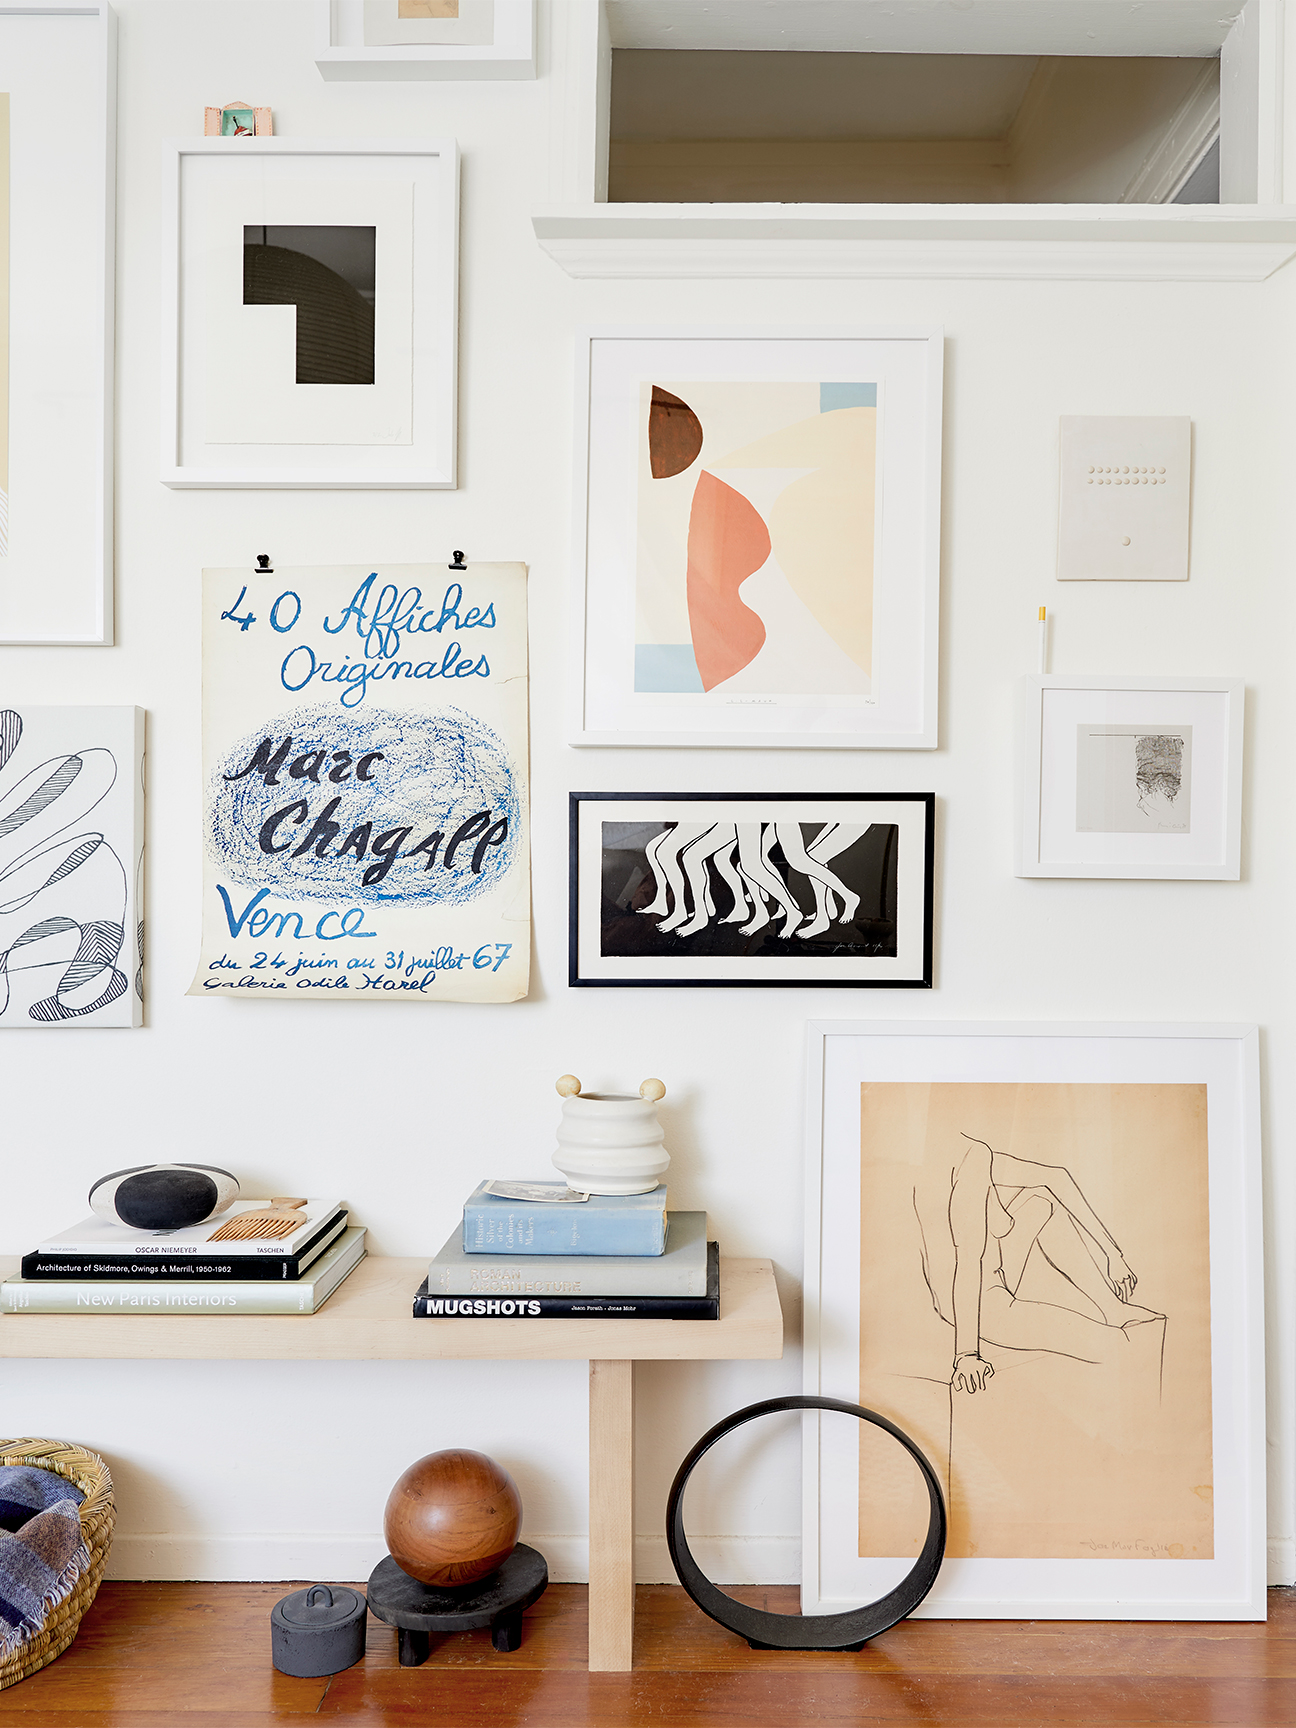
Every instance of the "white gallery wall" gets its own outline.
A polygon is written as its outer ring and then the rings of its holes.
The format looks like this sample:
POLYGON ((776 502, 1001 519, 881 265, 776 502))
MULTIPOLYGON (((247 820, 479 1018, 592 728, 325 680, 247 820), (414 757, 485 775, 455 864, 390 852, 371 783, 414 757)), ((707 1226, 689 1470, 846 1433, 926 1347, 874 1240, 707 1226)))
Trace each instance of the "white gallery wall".
MULTIPOLYGON (((0 648, 4 701, 136 703, 148 710, 147 1027, 138 1031, 34 1030, 0 1034, 3 1159, 0 1253, 20 1253, 81 1215, 91 1179, 126 1164, 180 1157, 230 1166, 249 1192, 345 1196, 378 1254, 431 1255, 483 1175, 545 1175, 559 1113, 554 1078, 573 1070, 592 1088, 627 1089, 661 1075, 673 1205, 705 1208, 725 1252, 774 1258, 790 1334, 782 1363, 642 1366, 638 1374, 640 1577, 670 1578, 662 1533, 665 1493, 680 1458, 703 1428, 743 1402, 799 1389, 804 1024, 809 1017, 1252 1021, 1263 1027, 1267 1239, 1271 1568, 1274 1581, 1294 1581, 1296 1014, 1293 1005, 1293 500, 1296 496, 1295 272, 1258 284, 973 281, 572 281, 537 247, 529 214, 557 197, 564 116, 551 111, 551 0, 540 8, 540 77, 533 83, 326 84, 316 71, 310 0, 119 0, 117 645, 111 648, 0 648), (944 325, 947 333, 941 634, 941 748, 933 753, 569 750, 560 724, 574 667, 568 638, 573 332, 587 324, 944 325), (199 575, 202 565, 440 560, 452 550, 530 565, 535 953, 531 997, 514 1006, 206 1001, 185 996, 197 953, 200 884, 199 575), (281 136, 456 136, 463 151, 459 490, 427 493, 169 491, 158 482, 161 138, 202 132, 203 105, 238 98, 272 106, 281 136), (929 991, 567 989, 567 791, 930 790, 937 794, 936 989, 929 991), (1248 706, 1241 882, 1018 881, 1012 874, 1013 680, 1035 668, 1037 606, 1054 617, 1054 671, 1243 675, 1248 706), (1190 415, 1195 425, 1192 570, 1188 584, 1054 583, 1059 414, 1190 415)), ((381 1555, 380 1512, 392 1480, 416 1455, 452 1444, 490 1451, 520 1482, 530 1539, 562 1578, 583 1576, 586 1377, 582 1363, 55 1363, 0 1364, 0 1431, 70 1437, 105 1453, 119 1486, 113 1577, 360 1578, 381 1555)), ((797 1441, 791 1427, 732 1449, 689 1496, 698 1557, 728 1580, 796 1577, 800 1515, 797 1441)))

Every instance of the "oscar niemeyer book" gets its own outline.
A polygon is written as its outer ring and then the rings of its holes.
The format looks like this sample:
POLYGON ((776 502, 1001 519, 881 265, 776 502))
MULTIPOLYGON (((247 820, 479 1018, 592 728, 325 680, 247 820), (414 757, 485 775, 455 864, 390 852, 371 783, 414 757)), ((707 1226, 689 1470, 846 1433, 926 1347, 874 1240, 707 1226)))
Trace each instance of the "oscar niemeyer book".
POLYGON ((703 1210, 670 1212, 667 1247, 660 1256, 545 1256, 513 1257, 464 1253, 461 1229, 455 1231, 429 1267, 428 1286, 433 1295, 632 1296, 705 1297, 707 1288, 706 1214, 703 1210))
MULTIPOLYGON (((193 1254, 132 1255, 128 1254, 23 1254, 21 1271, 24 1278, 121 1278, 136 1283, 152 1279, 159 1283, 193 1283, 195 1278, 234 1280, 242 1278, 276 1278, 291 1282, 301 1277, 338 1238, 347 1227, 347 1213, 339 1212, 305 1245, 300 1254, 278 1255, 230 1254, 221 1260, 199 1259, 193 1254)), ((235 1241, 232 1246, 240 1249, 248 1244, 235 1241)))
POLYGON ((464 1205, 463 1244, 466 1253, 505 1256, 561 1255, 565 1256, 660 1255, 666 1247, 667 1191, 665 1184, 640 1195, 575 1196, 564 1182, 506 1184, 509 1188, 529 1190, 536 1199, 487 1193, 490 1184, 483 1182, 464 1205))
POLYGON ((414 1318, 449 1318, 526 1320, 540 1318, 604 1319, 714 1320, 720 1319, 720 1286, 718 1245, 713 1241, 708 1246, 707 1294, 699 1297, 647 1296, 444 1296, 430 1291, 426 1277, 414 1297, 413 1312, 414 1318))
POLYGON ((291 1234, 280 1238, 258 1238, 211 1241, 215 1233, 242 1213, 265 1209, 271 1202, 264 1199, 240 1199, 221 1213, 199 1225, 166 1232, 141 1231, 94 1216, 65 1231, 38 1244, 35 1253, 41 1257, 79 1255, 151 1258, 178 1256, 226 1260, 234 1253, 261 1258, 291 1257, 302 1252, 323 1227, 346 1210, 339 1200, 307 1200, 302 1221, 291 1234))
POLYGON ((315 1312, 364 1256, 364 1228, 350 1228, 299 1281, 227 1281, 200 1279, 179 1283, 81 1279, 59 1280, 11 1278, 0 1284, 0 1305, 6 1315, 38 1314, 233 1315, 309 1315, 315 1312))

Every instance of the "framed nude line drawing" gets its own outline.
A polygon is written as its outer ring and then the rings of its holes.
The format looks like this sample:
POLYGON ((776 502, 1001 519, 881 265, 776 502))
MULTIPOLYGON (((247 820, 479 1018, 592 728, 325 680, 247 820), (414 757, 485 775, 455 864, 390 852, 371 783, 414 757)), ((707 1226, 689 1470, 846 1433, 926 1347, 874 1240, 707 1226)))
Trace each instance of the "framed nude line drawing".
MULTIPOLYGON (((1255 1033, 1248 1028, 927 1027, 812 1027, 810 1095, 821 1102, 813 1129, 808 1294, 815 1343, 807 1389, 855 1400, 896 1422, 921 1448, 941 1478, 950 1521, 946 1561, 926 1614, 1263 1618, 1262 1396, 1255 1033)), ((916 1469, 876 1430, 841 1435, 816 1425, 818 1498, 808 1509, 806 1593, 826 1612, 883 1592, 891 1571, 911 1563, 927 1521, 916 1469)))

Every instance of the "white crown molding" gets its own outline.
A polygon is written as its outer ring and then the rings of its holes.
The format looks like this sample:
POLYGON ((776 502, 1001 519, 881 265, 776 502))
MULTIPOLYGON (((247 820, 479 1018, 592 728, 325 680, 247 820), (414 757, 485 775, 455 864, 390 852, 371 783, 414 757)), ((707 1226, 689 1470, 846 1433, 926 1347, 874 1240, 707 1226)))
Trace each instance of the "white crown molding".
POLYGON ((1207 62, 1155 149, 1150 152, 1121 195, 1120 203, 1163 204, 1170 202, 1184 185, 1220 132, 1219 68, 1214 62, 1207 62))
POLYGON ((580 278, 951 277, 1013 279, 1263 281, 1296 255, 1296 207, 1134 205, 979 206, 601 205, 551 206, 532 215, 539 246, 569 275, 580 278))

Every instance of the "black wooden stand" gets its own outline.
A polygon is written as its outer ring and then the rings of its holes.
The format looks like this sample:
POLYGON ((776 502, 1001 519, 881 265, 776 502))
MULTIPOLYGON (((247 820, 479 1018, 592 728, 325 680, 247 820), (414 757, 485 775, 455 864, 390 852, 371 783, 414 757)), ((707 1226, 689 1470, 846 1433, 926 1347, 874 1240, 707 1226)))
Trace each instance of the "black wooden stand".
POLYGON ((429 1657, 432 1633, 450 1633, 490 1626, 493 1648, 504 1653, 521 1647, 523 1611, 541 1596, 549 1583, 546 1561, 538 1552, 520 1543, 497 1571, 477 1583, 455 1588, 430 1587, 406 1575, 389 1556, 383 1559, 370 1576, 367 1589, 369 1610, 379 1619, 398 1628, 400 1666, 419 1666, 429 1657))

